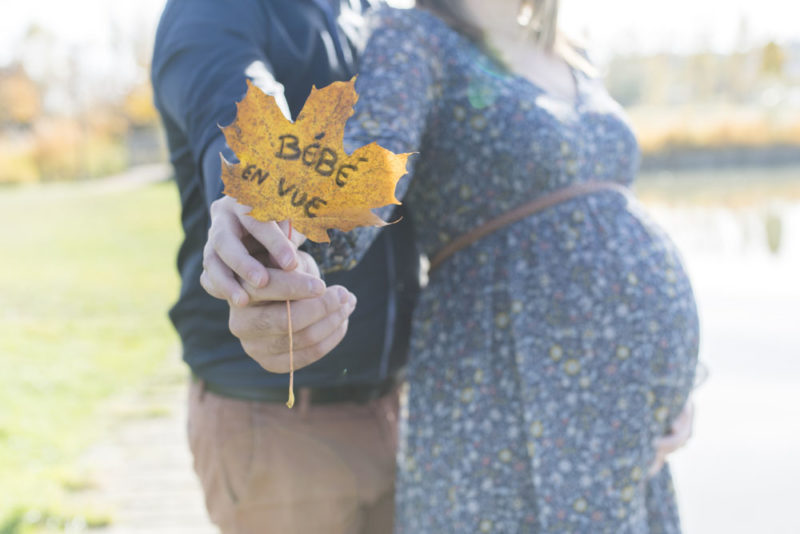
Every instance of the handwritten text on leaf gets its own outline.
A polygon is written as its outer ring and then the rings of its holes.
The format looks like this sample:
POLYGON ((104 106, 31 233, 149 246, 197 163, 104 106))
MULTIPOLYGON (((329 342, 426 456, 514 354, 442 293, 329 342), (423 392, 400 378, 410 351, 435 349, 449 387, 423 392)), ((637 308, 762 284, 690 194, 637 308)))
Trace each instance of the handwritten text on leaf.
POLYGON ((386 225, 371 209, 390 204, 400 204, 394 193, 398 181, 406 172, 406 165, 409 154, 395 154, 373 143, 347 154, 343 148, 344 128, 358 98, 353 81, 336 82, 321 90, 313 89, 296 121, 292 123, 284 117, 274 100, 249 82, 246 96, 238 105, 237 117, 232 124, 222 129, 229 146, 239 158, 239 164, 231 164, 223 159, 222 176, 225 186, 224 193, 253 208, 249 215, 259 220, 291 220, 293 226, 311 240, 318 242, 329 242, 327 230, 333 228, 348 232, 357 226, 386 225))

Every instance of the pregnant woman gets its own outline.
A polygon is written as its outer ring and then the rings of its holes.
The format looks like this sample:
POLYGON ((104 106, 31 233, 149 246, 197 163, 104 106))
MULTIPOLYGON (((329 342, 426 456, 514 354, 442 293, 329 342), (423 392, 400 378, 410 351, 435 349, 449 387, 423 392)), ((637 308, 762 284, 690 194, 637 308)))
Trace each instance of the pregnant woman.
MULTIPOLYGON (((416 311, 409 371, 409 401, 402 425, 398 472, 396 532, 406 533, 677 533, 680 527, 668 468, 648 478, 648 469, 654 457, 653 440, 667 432, 690 394, 698 350, 698 321, 691 287, 672 242, 643 211, 629 191, 639 161, 636 141, 619 105, 611 99, 583 57, 554 35, 555 2, 532 6, 513 0, 426 0, 415 10, 381 10, 362 62, 357 88, 362 96, 347 127, 348 150, 375 141, 396 152, 419 152, 411 175, 401 180, 397 193, 413 205, 419 243, 436 264, 416 311), (470 232, 516 209, 524 215, 478 238, 470 232), (467 244, 447 257, 441 254, 460 238, 467 244)), ((313 247, 323 268, 349 266, 365 252, 378 230, 368 228, 334 236, 332 246, 313 247)))

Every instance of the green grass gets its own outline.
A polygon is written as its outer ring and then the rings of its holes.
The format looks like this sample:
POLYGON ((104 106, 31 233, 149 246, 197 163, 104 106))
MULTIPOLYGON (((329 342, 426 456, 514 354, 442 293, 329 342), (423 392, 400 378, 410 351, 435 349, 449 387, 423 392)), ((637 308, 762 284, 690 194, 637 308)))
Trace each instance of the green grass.
POLYGON ((135 389, 176 354, 177 339, 165 313, 178 292, 178 277, 173 263, 179 239, 178 197, 173 183, 161 183, 127 191, 97 192, 89 184, 0 189, 0 441, 0 534, 55 528, 77 521, 81 524, 101 524, 108 521, 102 514, 71 507, 69 493, 75 491, 75 482, 65 475, 83 450, 104 432, 99 410, 105 400, 116 393, 135 389))

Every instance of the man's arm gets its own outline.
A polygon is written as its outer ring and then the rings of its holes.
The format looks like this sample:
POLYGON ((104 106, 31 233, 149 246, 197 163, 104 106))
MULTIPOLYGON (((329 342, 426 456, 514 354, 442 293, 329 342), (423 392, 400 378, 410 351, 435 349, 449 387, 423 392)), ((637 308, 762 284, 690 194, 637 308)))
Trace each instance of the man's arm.
MULTIPOLYGON (((243 98, 247 78, 273 96, 288 116, 288 108, 281 84, 272 76, 270 63, 263 53, 268 25, 262 13, 247 9, 247 3, 242 1, 221 3, 212 1, 196 0, 190 2, 170 1, 162 16, 154 49, 152 77, 156 103, 162 115, 179 129, 185 137, 202 183, 202 191, 208 208, 222 195, 220 152, 233 161, 235 157, 226 144, 218 125, 232 123, 236 112, 236 102, 243 98)), ((247 231, 242 209, 219 214, 234 214, 238 220, 232 230, 241 239, 248 233, 270 250, 277 265, 285 269, 292 269, 297 265, 296 248, 275 223, 255 233, 247 231)), ((242 277, 260 287, 267 283, 269 274, 262 264, 246 256, 234 271, 242 277)), ((222 253, 233 254, 237 247, 237 242, 231 242, 218 248, 222 253)), ((212 208, 210 215, 213 219, 217 214, 212 208)))
POLYGON ((239 306, 257 302, 262 305, 246 309, 231 307, 230 325, 248 353, 268 370, 281 372, 285 366, 281 361, 286 346, 279 341, 287 337, 287 329, 277 318, 286 316, 285 300, 308 299, 293 311, 297 350, 299 363, 308 364, 325 354, 342 339, 355 299, 343 288, 326 288, 312 260, 297 255, 296 244, 303 239, 298 234, 294 243, 287 239, 285 229, 276 223, 258 223, 244 214, 250 210, 225 197, 220 198, 222 192, 220 152, 232 161, 234 156, 226 145, 218 125, 232 123, 236 110, 235 104, 246 93, 246 78, 274 96, 287 116, 288 110, 281 85, 272 76, 270 63, 263 54, 265 34, 269 26, 261 13, 243 9, 244 2, 170 1, 162 17, 154 50, 152 77, 157 107, 166 121, 177 127, 186 140, 199 176, 211 223, 208 240, 204 252, 204 272, 200 282, 209 293, 239 306), (272 252, 270 257, 258 259, 255 250, 272 252), (254 298, 248 296, 245 280, 254 298))

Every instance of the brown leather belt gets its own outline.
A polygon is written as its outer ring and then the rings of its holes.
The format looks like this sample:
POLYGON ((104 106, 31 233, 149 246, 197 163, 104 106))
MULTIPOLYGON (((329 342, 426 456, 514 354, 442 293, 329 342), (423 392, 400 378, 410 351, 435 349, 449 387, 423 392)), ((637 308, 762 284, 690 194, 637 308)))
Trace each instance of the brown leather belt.
MULTIPOLYGON (((317 387, 297 387, 298 398, 302 398, 311 404, 324 404, 350 402, 361 404, 377 399, 387 394, 399 385, 399 378, 391 377, 375 384, 364 385, 354 384, 337 386, 317 387)), ((204 389, 217 395, 241 400, 271 403, 285 403, 288 395, 288 386, 274 387, 243 387, 218 385, 202 380, 204 389)), ((199 379, 193 375, 194 380, 199 379)))
POLYGON ((622 194, 629 200, 633 198, 631 190, 624 185, 614 182, 597 181, 578 184, 555 191, 549 194, 535 199, 501 215, 461 235, 436 253, 430 261, 430 268, 428 272, 432 272, 446 260, 455 253, 484 237, 510 224, 518 221, 538 212, 576 197, 600 191, 614 191, 622 194))

